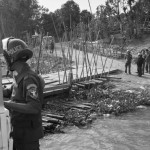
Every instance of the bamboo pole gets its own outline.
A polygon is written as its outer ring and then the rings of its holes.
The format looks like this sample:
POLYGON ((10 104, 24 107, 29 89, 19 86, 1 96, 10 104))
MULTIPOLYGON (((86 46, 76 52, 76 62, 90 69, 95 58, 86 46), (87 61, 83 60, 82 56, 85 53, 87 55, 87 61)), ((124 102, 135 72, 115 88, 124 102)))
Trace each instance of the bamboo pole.
POLYGON ((5 38, 6 36, 6 34, 4 26, 3 16, 1 12, 0 14, 2 15, 0 17, 1 21, 2 31, 4 35, 5 38))
MULTIPOLYGON (((4 105, 3 98, 2 85, 2 72, 1 67, 0 68, 0 114, 4 113, 4 105)), ((0 61, 0 66, 1 66, 1 59, 0 61)))
POLYGON ((78 47, 79 45, 79 50, 75 50, 76 54, 75 53, 76 59, 76 72, 77 82, 79 78, 78 72, 79 70, 79 58, 81 51, 81 41, 77 41, 79 40, 78 38, 77 40, 78 36, 77 34, 76 37, 78 47))
POLYGON ((40 64, 40 59, 42 52, 42 44, 43 36, 43 32, 41 32, 40 47, 38 59, 36 72, 39 73, 39 64, 40 66, 39 62, 40 64))
POLYGON ((86 78, 88 78, 88 72, 87 59, 86 57, 87 53, 87 44, 85 42, 85 47, 84 52, 85 58, 84 56, 85 61, 86 73, 86 75, 87 73, 86 78))
MULTIPOLYGON (((106 57, 104 65, 101 76, 102 76, 104 71, 105 71, 105 66, 108 58, 108 54, 107 57, 106 57)), ((109 47, 110 48, 112 43, 114 39, 114 36, 113 39, 112 39, 110 44, 109 47)))
MULTIPOLYGON (((98 42, 97 45, 97 60, 96 60, 98 63, 99 57, 101 58, 102 57, 100 51, 100 42, 98 42)), ((98 65, 97 68, 97 76, 99 74, 98 71, 98 65)), ((103 66, 103 62, 100 63, 102 63, 102 68, 103 66)), ((100 60, 102 61, 102 59, 100 60)))
MULTIPOLYGON (((102 55, 102 53, 100 49, 100 55, 102 66, 102 71, 104 69, 104 65, 102 55)), ((101 47, 101 48, 105 49, 102 47, 101 47)), ((101 71, 101 73, 102 73, 102 72, 101 71)))
POLYGON ((93 66, 95 62, 95 57, 93 44, 91 38, 90 34, 89 32, 89 36, 90 40, 89 38, 92 49, 92 56, 90 61, 89 64, 90 68, 89 66, 90 74, 90 79, 93 74, 93 68, 92 70, 93 67, 91 66, 93 66), (94 57, 94 61, 93 63, 93 59, 94 57), (92 65, 92 64, 93 64, 93 65, 92 65))
MULTIPOLYGON (((56 47, 54 45, 54 50, 57 61, 58 60, 57 51, 56 52, 56 47)), ((60 83, 60 71, 59 66, 57 71, 58 71, 59 85, 60 83)))
MULTIPOLYGON (((78 75, 79 67, 79 59, 80 61, 79 57, 81 53, 81 49, 82 47, 80 39, 79 42, 79 50, 77 58, 77 73, 78 75)), ((81 22, 80 25, 81 27, 81 22)), ((80 32, 79 30, 78 32, 80 32)), ((77 77, 79 78, 79 76, 77 77)), ((80 28, 79 29, 80 31, 80 28)), ((78 79, 78 80, 79 80, 80 79, 78 79)))
MULTIPOLYGON (((65 78, 67 83, 67 72, 66 59, 64 48, 66 47, 62 48, 62 54, 63 60, 64 70, 63 83, 65 82, 65 78)), ((64 36, 61 42, 64 42, 65 40, 65 34, 64 36)))
MULTIPOLYGON (((95 77, 97 70, 97 65, 96 56, 96 52, 97 48, 96 50, 95 45, 94 47, 92 42, 91 41, 93 52, 92 50, 93 54, 93 57, 91 57, 95 59, 94 60, 92 68, 92 73, 95 65, 95 69, 94 76, 95 77)), ((98 34, 96 40, 97 41, 99 33, 98 34)), ((91 36, 90 37, 91 39, 91 36)))
POLYGON ((88 0, 89 5, 91 13, 92 15, 92 10, 90 2, 90 0, 88 0))
MULTIPOLYGON (((59 37, 58 34, 54 20, 52 16, 51 14, 51 16, 52 20, 56 34, 60 44, 62 52, 63 50, 62 42, 61 42, 59 37)), ((65 73, 66 75, 66 67, 64 71, 65 73)), ((64 58, 63 60, 63 61, 65 65, 64 58)))
POLYGON ((83 57, 82 62, 82 70, 80 75, 80 79, 82 76, 82 74, 84 78, 84 64, 85 66, 84 62, 85 64, 84 59, 84 55, 83 48, 84 50, 84 45, 82 43, 82 59, 83 57))
MULTIPOLYGON (((47 55, 49 58, 48 63, 51 69, 53 67, 50 59, 50 53, 48 53, 48 51, 45 47, 45 51, 47 55)), ((47 73, 51 72, 50 71, 49 69, 47 73)), ((44 58, 43 61, 45 60, 44 58)))
MULTIPOLYGON (((75 49, 75 57, 76 69, 76 79, 78 79, 78 62, 77 53, 77 49, 75 49)), ((76 44, 77 46, 77 43, 76 44)))

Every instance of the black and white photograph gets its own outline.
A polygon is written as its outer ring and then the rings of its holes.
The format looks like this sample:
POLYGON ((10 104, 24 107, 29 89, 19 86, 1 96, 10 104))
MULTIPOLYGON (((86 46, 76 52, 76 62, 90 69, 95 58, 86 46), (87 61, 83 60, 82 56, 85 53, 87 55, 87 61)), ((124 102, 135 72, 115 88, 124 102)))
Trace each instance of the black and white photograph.
POLYGON ((0 150, 150 150, 150 0, 0 0, 0 104, 0 150))

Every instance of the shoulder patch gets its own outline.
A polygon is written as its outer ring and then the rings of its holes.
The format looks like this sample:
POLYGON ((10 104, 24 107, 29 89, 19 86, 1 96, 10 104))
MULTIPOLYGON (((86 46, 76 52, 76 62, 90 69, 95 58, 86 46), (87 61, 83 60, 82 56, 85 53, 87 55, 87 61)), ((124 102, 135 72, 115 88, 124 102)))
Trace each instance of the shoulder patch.
POLYGON ((27 92, 30 97, 34 99, 37 99, 38 97, 37 85, 35 84, 29 84, 27 87, 27 92))
POLYGON ((30 84, 27 86, 27 90, 31 88, 37 88, 37 85, 35 84, 30 84))

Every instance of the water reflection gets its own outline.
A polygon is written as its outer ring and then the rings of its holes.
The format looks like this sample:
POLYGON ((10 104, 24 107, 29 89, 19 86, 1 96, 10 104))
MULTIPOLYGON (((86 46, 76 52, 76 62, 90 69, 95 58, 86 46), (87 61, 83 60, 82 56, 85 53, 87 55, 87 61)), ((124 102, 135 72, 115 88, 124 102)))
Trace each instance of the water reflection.
POLYGON ((143 109, 139 109, 135 112, 122 115, 123 116, 97 119, 92 125, 89 129, 80 129, 76 127, 69 127, 65 129, 66 134, 57 134, 46 136, 41 141, 41 150, 149 150, 150 148, 150 108, 145 109, 144 107, 143 109))

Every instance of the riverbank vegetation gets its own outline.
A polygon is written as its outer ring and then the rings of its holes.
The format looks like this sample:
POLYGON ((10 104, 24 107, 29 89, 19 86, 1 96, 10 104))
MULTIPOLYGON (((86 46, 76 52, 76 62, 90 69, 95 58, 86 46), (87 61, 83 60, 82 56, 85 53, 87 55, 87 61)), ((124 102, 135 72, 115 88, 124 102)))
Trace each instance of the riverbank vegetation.
MULTIPOLYGON (((87 127, 97 118, 101 118, 113 116, 118 116, 124 113, 132 112, 137 110, 138 108, 146 105, 146 106, 150 105, 150 96, 149 89, 146 87, 136 88, 129 90, 116 90, 114 85, 109 82, 105 82, 105 83, 92 88, 84 90, 75 86, 71 89, 69 96, 62 98, 62 96, 60 97, 55 98, 55 100, 51 100, 51 102, 48 102, 45 108, 45 111, 49 109, 51 113, 60 115, 65 117, 64 122, 60 127, 62 128, 62 127, 70 125, 74 125, 80 128, 87 127), (73 108, 72 109, 71 104, 76 104, 81 104, 86 105, 90 108, 88 109, 73 108)), ((61 128, 56 128, 59 129, 61 128)))

